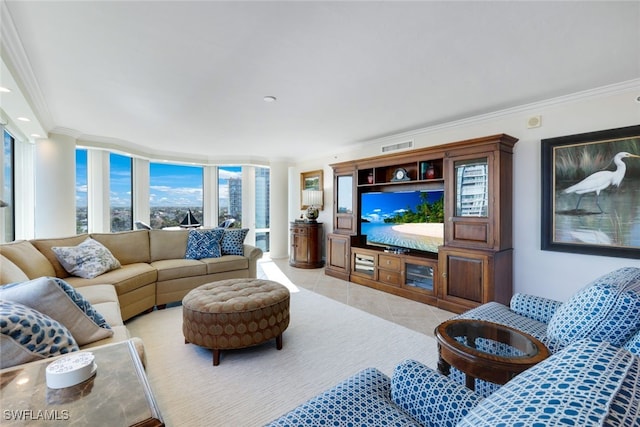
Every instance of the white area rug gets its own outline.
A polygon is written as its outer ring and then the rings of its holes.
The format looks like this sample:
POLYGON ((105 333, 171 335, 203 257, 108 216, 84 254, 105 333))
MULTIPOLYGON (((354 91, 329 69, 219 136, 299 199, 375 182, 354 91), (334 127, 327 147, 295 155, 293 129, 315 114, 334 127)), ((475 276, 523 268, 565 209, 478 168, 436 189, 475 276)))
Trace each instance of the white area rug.
POLYGON ((146 372, 167 426, 262 426, 360 370, 369 367, 375 367, 390 376, 396 364, 406 359, 415 359, 435 369, 437 357, 437 347, 434 339, 301 288, 291 294, 291 322, 284 334, 284 347, 280 352, 275 349, 275 339, 258 347, 222 352, 220 366, 212 366, 212 351, 190 344, 185 344, 182 332, 182 307, 175 307, 150 313, 128 322, 132 336, 140 336, 144 341, 147 361, 146 372))

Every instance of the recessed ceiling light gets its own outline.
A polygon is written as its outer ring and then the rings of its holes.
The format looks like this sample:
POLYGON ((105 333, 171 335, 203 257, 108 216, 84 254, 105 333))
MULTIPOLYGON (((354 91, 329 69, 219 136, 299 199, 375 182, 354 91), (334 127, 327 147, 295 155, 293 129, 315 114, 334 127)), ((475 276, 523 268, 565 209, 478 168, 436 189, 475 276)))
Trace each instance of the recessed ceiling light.
POLYGON ((12 91, 9 88, 3 87, 0 86, 0 93, 9 93, 12 91))
POLYGON ((24 122, 30 122, 31 120, 29 118, 23 117, 17 117, 17 120, 24 122))
POLYGON ((266 96, 263 98, 264 102, 270 103, 273 102, 274 102, 278 99, 274 96, 266 96))
POLYGON ((31 137, 36 138, 40 138, 41 136, 40 134, 34 133, 30 135, 31 137))

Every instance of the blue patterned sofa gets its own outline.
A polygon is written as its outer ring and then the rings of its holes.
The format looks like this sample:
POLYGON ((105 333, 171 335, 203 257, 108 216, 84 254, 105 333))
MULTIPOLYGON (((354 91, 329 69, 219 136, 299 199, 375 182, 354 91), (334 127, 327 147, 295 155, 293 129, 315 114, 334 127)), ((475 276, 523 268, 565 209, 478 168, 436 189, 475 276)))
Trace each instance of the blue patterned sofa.
POLYGON ((565 303, 528 295, 515 294, 508 307, 493 301, 457 316, 501 323, 527 332, 544 342, 552 353, 551 357, 522 373, 502 387, 476 380, 476 392, 465 389, 463 375, 454 369, 448 378, 414 361, 406 361, 397 366, 391 379, 374 368, 364 370, 274 421, 269 426, 461 426, 470 427, 574 425, 579 426, 640 426, 640 268, 627 267, 608 273, 584 287, 565 303))

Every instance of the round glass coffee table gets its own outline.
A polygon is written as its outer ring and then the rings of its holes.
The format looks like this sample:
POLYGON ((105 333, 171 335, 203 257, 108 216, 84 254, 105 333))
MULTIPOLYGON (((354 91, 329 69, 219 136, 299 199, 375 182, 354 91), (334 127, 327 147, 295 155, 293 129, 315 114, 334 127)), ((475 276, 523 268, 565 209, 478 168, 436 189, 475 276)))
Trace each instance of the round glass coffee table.
POLYGON ((492 322, 472 319, 453 319, 442 323, 435 330, 439 353, 438 370, 441 374, 449 376, 451 365, 466 374, 466 387, 474 391, 476 378, 498 384, 504 384, 516 375, 533 366, 546 358, 551 354, 544 344, 534 337, 519 330, 492 322))

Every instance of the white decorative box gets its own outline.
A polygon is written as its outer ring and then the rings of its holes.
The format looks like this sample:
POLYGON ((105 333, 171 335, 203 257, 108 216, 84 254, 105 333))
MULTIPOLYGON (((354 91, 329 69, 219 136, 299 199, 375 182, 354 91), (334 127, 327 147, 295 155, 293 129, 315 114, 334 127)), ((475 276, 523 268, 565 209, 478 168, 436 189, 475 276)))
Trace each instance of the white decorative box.
POLYGON ((80 352, 68 355, 57 360, 48 365, 46 369, 46 382, 48 387, 54 389, 58 389, 72 386, 85 381, 95 374, 97 367, 94 361, 94 355, 90 352, 80 352))

